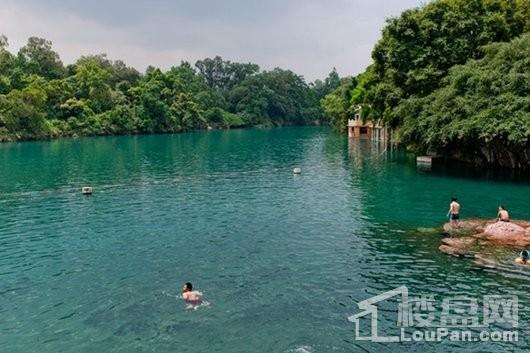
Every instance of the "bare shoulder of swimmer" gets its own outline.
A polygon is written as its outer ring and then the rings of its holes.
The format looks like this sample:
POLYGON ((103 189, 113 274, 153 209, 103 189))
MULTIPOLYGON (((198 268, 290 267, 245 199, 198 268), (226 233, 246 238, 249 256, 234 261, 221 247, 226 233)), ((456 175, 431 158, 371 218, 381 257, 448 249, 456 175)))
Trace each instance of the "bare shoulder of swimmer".
POLYGON ((519 264, 523 264, 524 262, 522 258, 520 257, 519 257, 515 259, 515 262, 519 264))
POLYGON ((189 293, 191 298, 195 300, 200 299, 203 295, 203 293, 199 291, 193 291, 189 293))

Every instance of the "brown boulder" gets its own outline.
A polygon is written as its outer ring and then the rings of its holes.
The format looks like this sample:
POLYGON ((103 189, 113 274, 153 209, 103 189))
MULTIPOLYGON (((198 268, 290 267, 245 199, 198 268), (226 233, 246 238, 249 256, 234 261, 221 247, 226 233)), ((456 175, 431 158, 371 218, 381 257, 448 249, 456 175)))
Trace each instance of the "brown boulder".
POLYGON ((441 246, 440 244, 439 250, 444 253, 455 256, 464 256, 469 255, 469 252, 466 250, 461 248, 453 247, 443 244, 441 246))
POLYGON ((472 237, 456 237, 452 238, 446 238, 442 239, 442 243, 450 247, 465 249, 477 243, 477 239, 476 239, 472 237))
POLYGON ((512 222, 497 222, 492 224, 487 225, 485 229, 483 234, 475 234, 474 237, 480 238, 488 241, 506 245, 525 246, 530 244, 530 233, 526 231, 526 229, 512 222))
POLYGON ((450 222, 444 224, 443 228, 446 233, 450 234, 454 234, 461 235, 474 233, 481 229, 485 227, 487 223, 487 220, 473 219, 467 219, 465 220, 460 220, 457 226, 453 226, 450 222))
POLYGON ((530 228, 530 221, 522 220, 513 220, 512 223, 514 223, 524 228, 530 228))
POLYGON ((530 245, 530 222, 526 221, 498 222, 486 220, 471 219, 471 220, 461 220, 458 227, 454 227, 449 223, 444 224, 444 230, 452 237, 443 238, 439 250, 450 255, 461 256, 471 255, 477 248, 501 246, 515 246, 521 248, 530 245))
POLYGON ((512 222, 498 222, 491 224, 487 225, 483 232, 491 236, 523 236, 526 230, 522 227, 512 222))

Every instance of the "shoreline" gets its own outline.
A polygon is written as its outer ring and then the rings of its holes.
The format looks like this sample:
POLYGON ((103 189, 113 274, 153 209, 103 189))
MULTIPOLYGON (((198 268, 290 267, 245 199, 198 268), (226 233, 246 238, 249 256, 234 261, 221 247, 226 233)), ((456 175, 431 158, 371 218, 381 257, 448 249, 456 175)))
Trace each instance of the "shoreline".
POLYGON ((186 133, 192 133, 212 131, 244 130, 255 129, 266 129, 289 128, 318 127, 332 127, 323 121, 312 124, 298 125, 293 124, 279 125, 262 125, 244 126, 220 128, 216 127, 209 127, 201 129, 195 129, 170 132, 130 132, 107 134, 82 134, 78 135, 76 134, 31 138, 9 139, 3 139, 0 135, 0 145, 3 145, 15 143, 36 142, 47 142, 65 140, 74 140, 82 138, 109 137, 132 136, 146 136, 169 135, 176 135, 186 133))

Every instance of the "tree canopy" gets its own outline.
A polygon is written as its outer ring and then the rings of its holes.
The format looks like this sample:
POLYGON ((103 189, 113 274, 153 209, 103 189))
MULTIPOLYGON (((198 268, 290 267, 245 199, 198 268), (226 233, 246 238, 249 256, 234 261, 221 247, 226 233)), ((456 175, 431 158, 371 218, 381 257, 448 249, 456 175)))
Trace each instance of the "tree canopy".
POLYGON ((308 85, 303 77, 288 70, 276 69, 262 72, 257 64, 230 62, 219 57, 202 59, 193 64, 182 62, 165 71, 149 66, 144 74, 118 60, 112 61, 104 54, 84 56, 71 65, 64 65, 48 40, 32 36, 16 55, 9 52, 7 38, 0 35, 0 140, 34 139, 67 136, 139 133, 160 133, 185 131, 209 127, 222 128, 253 126, 271 126, 311 124, 323 117, 323 112, 318 101, 335 87, 340 79, 334 69, 327 79, 308 85))
MULTIPOLYGON (((372 53, 373 63, 365 72, 352 79, 343 79, 341 86, 320 101, 327 118, 340 130, 345 128, 347 119, 353 115, 355 108, 361 106, 366 119, 382 121, 397 131, 396 141, 407 147, 423 152, 430 150, 451 155, 450 149, 474 144, 494 146, 499 146, 499 153, 511 154, 509 159, 512 166, 519 163, 514 161, 527 145, 530 134, 526 86, 528 78, 520 69, 525 67, 529 56, 525 48, 528 39, 516 39, 530 30, 530 0, 434 0, 426 5, 405 11, 399 16, 388 20, 372 53), (501 53, 514 52, 513 59, 501 53)), ((491 163, 501 163, 487 151, 480 155, 491 163)))
POLYGON ((484 47, 485 57, 479 60, 470 60, 464 65, 453 67, 442 83, 442 87, 426 97, 408 100, 400 106, 399 113, 405 116, 411 116, 415 119, 406 119, 400 130, 401 140, 419 152, 431 151, 450 155, 457 153, 466 159, 477 158, 485 164, 505 164, 510 167, 526 168, 528 161, 527 155, 530 141, 530 33, 509 43, 495 43, 484 47))

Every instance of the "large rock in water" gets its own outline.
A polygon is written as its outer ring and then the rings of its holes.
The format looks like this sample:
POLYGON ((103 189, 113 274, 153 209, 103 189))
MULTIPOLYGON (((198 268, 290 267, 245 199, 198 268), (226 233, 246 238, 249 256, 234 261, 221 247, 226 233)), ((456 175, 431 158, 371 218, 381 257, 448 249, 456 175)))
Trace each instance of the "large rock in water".
POLYGON ((479 234, 476 236, 489 241, 510 245, 524 246, 530 244, 530 233, 526 229, 519 225, 512 222, 497 222, 492 224, 488 224, 485 228, 483 234, 479 234))
POLYGON ((439 250, 444 253, 455 256, 463 256, 470 255, 470 253, 466 250, 468 249, 463 249, 455 247, 452 247, 448 245, 443 244, 439 246, 439 250))
POLYGON ((477 243, 477 239, 472 237, 455 237, 451 238, 446 238, 442 239, 442 243, 449 246, 459 248, 463 248, 461 249, 467 248, 477 243))
POLYGON ((450 223, 444 224, 444 231, 449 237, 442 239, 442 243, 438 249, 445 253, 457 256, 468 256, 479 251, 485 247, 501 247, 505 246, 522 248, 530 245, 530 221, 515 220, 511 222, 497 222, 492 220, 476 219, 469 219, 458 222, 458 226, 454 226, 450 223))
POLYGON ((444 224, 443 228, 445 232, 454 236, 463 235, 461 236, 472 234, 477 232, 477 228, 484 227, 487 221, 485 220, 471 219, 466 220, 462 220, 458 222, 458 226, 453 226, 450 222, 444 224))
POLYGON ((442 239, 442 244, 439 248, 439 250, 447 254, 458 256, 463 256, 470 255, 469 248, 477 243, 478 239, 471 237, 452 237, 442 239))

